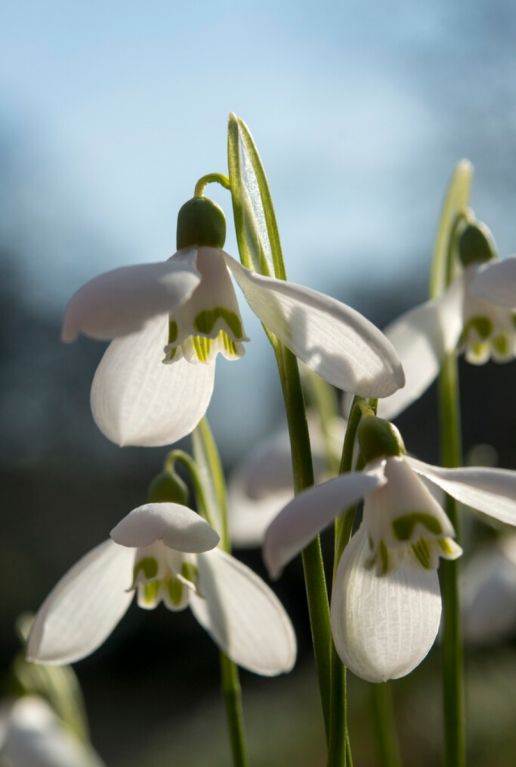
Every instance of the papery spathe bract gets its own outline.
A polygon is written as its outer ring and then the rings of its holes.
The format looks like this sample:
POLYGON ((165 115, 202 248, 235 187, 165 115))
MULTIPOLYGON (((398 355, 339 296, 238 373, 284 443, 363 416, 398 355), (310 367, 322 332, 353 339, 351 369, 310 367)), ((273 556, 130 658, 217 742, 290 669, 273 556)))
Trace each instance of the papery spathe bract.
POLYGON ((263 675, 273 675, 291 670, 296 656, 295 636, 288 617, 274 594, 250 569, 218 548, 218 534, 190 508, 174 503, 150 503, 132 510, 112 531, 111 538, 88 553, 62 578, 44 602, 35 619, 28 639, 27 658, 35 662, 57 664, 74 662, 90 654, 102 644, 126 612, 135 594, 140 607, 151 610, 161 602, 170 610, 175 611, 191 606, 194 614, 216 643, 233 661, 250 670, 263 675))

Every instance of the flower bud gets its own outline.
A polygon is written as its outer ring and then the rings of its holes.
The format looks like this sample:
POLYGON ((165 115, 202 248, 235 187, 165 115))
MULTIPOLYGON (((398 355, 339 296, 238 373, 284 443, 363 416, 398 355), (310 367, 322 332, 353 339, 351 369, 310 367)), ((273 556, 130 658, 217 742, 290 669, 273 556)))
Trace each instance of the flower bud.
POLYGON ((213 201, 207 198, 198 196, 189 200, 179 209, 177 224, 177 250, 192 246, 204 246, 216 248, 222 248, 225 242, 226 230, 226 223, 224 213, 220 207, 213 201))
POLYGON ((462 265, 465 267, 475 264, 484 263, 496 258, 496 248, 493 237, 488 227, 479 221, 466 226, 460 234, 458 244, 459 255, 462 265))
POLYGON ((406 451, 402 438, 397 428, 390 422, 375 416, 365 416, 360 422, 358 429, 358 439, 362 455, 366 463, 379 459, 396 456, 404 455, 406 451))
POLYGON ((189 493, 188 489, 185 483, 176 473, 165 470, 158 474, 151 483, 148 490, 148 503, 154 503, 169 502, 187 505, 189 493))

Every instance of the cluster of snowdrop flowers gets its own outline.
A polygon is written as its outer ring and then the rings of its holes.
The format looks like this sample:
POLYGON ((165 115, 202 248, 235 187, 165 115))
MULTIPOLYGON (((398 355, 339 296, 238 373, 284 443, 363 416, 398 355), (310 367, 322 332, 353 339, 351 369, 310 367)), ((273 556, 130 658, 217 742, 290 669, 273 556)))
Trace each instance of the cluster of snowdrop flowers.
POLYGON ((163 502, 146 504, 131 511, 111 532, 111 537, 84 556, 57 584, 37 613, 28 639, 27 656, 29 660, 51 665, 74 662, 90 654, 103 643, 126 612, 136 593, 139 607, 153 609, 161 601, 172 612, 190 606, 196 618, 226 655, 241 666, 262 675, 273 675, 291 670, 296 656, 296 641, 290 621, 280 603, 266 584, 247 567, 217 547, 219 536, 196 512, 181 504, 163 502))
POLYGON ((178 216, 177 251, 167 262, 123 267, 96 277, 84 285, 72 298, 66 310, 62 334, 64 341, 73 341, 81 333, 100 340, 112 340, 95 373, 91 391, 91 408, 96 423, 107 438, 120 445, 156 446, 173 443, 190 433, 205 414, 212 394, 217 353, 233 361, 242 355, 247 341, 230 276, 231 272, 250 306, 267 328, 291 351, 330 383, 365 397, 387 397, 405 383, 402 367, 390 341, 371 323, 347 305, 311 289, 250 271, 222 250, 225 238, 225 218, 220 208, 205 197, 195 197, 184 205, 178 216))
POLYGON ((423 660, 437 636, 441 615, 441 602, 437 570, 439 558, 455 559, 463 552, 454 540, 455 533, 445 513, 426 485, 427 481, 463 503, 501 522, 516 526, 516 472, 486 468, 445 469, 425 463, 407 455, 399 433, 392 424, 374 416, 366 416, 360 423, 358 437, 362 454, 366 462, 365 469, 344 474, 301 493, 283 509, 268 528, 264 546, 264 559, 272 577, 277 577, 285 565, 306 546, 315 535, 359 500, 364 499, 363 517, 359 528, 345 549, 338 565, 331 597, 331 619, 334 642, 341 659, 355 674, 369 681, 378 682, 406 675, 423 660))
POLYGON ((516 351, 516 256, 502 261, 497 260, 495 244, 490 231, 483 223, 473 220, 463 224, 457 243, 461 271, 442 295, 408 311, 385 328, 385 333, 397 351, 402 362, 406 378, 405 386, 379 403, 379 413, 386 418, 394 418, 420 396, 437 376, 446 355, 457 350, 464 353, 466 360, 473 364, 482 364, 491 359, 501 363, 513 359, 516 351))

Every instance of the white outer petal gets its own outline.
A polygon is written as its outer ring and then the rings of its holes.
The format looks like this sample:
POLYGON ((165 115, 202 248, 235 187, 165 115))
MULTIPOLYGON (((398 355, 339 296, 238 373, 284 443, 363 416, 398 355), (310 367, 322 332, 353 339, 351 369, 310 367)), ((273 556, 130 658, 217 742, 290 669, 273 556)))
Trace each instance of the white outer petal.
POLYGON ((381 332, 358 312, 333 298, 299 285, 256 274, 246 269, 226 254, 226 263, 240 286, 251 308, 263 323, 298 357, 330 383, 338 387, 366 397, 383 397, 391 394, 404 383, 403 371, 396 353, 390 343, 381 332))
POLYGON ((199 514, 187 507, 176 503, 165 502, 145 504, 134 509, 113 528, 110 535, 115 542, 126 547, 144 547, 160 540, 168 547, 177 551, 193 553, 199 553, 213 548, 219 543, 219 535, 199 514))
POLYGON ((173 443, 187 435, 195 428, 206 412, 213 392, 215 364, 192 364, 182 359, 167 365, 163 364, 163 349, 168 339, 168 315, 152 319, 141 332, 111 342, 96 371, 91 388, 91 408, 95 422, 104 435, 116 444, 153 447, 173 443))
POLYGON ((150 318, 160 314, 168 313, 185 302, 191 295, 200 282, 201 277, 196 268, 197 249, 180 251, 167 261, 119 268, 95 277, 80 288, 71 299, 66 309, 63 323, 62 340, 66 342, 74 341, 81 333, 100 340, 108 340, 133 333, 141 329, 150 318))
POLYGON ((193 592, 190 596, 190 605, 198 621, 208 632, 218 646, 237 664, 258 674, 269 676, 290 671, 296 660, 296 639, 290 620, 280 602, 268 586, 253 571, 233 557, 218 549, 197 556, 199 571, 198 588, 204 599, 193 592))
POLYGON ((317 534, 350 506, 365 496, 386 483, 384 472, 385 461, 368 466, 363 472, 350 472, 308 489, 297 495, 275 518, 267 530, 263 551, 264 560, 271 577, 278 577, 285 565, 304 549, 317 534))
POLYGON ((439 299, 429 301, 407 312, 386 327, 384 332, 396 350, 402 363, 406 379, 405 386, 378 403, 378 415, 387 419, 394 418, 413 402, 420 397, 438 375, 445 353, 455 348, 462 330, 462 306, 464 287, 463 279, 459 277, 439 299))
POLYGON ((503 523, 516 526, 516 472, 502 469, 478 467, 447 469, 431 465, 408 456, 406 459, 414 471, 437 485, 458 501, 503 523))
POLYGON ((127 610, 134 594, 127 591, 131 586, 134 551, 120 546, 108 540, 93 549, 76 563, 55 586, 39 610, 32 625, 27 646, 27 658, 32 661, 52 665, 60 665, 76 661, 90 654, 100 646, 110 634, 127 610))
POLYGON ((331 623, 335 645, 339 656, 352 672, 362 679, 377 683, 401 677, 409 673, 422 661, 432 647, 438 631, 441 612, 441 602, 437 570, 428 570, 409 564, 402 565, 395 571, 385 576, 376 576, 374 568, 365 567, 370 552, 365 528, 363 524, 345 549, 336 573, 331 602, 331 623))
POLYGON ((470 285, 471 291, 485 300, 507 308, 516 308, 516 255, 500 261, 493 261, 479 267, 470 285))
POLYGON ((31 695, 20 698, 13 705, 9 713, 2 755, 8 760, 7 764, 17 767, 103 767, 103 763, 93 749, 76 738, 55 714, 45 700, 31 695))

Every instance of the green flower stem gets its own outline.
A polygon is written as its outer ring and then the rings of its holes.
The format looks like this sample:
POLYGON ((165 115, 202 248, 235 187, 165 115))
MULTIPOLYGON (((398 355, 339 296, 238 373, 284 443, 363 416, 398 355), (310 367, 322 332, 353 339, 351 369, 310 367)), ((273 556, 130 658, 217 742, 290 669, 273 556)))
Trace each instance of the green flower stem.
POLYGON ((210 173, 200 178, 195 185, 194 194, 195 197, 199 197, 203 196, 205 188, 209 183, 218 183, 226 189, 230 189, 230 182, 228 178, 224 175, 219 173, 210 173))
MULTIPOLYGON (((210 508, 215 511, 220 522, 221 540, 220 545, 223 550, 229 553, 231 548, 228 527, 228 516, 227 497, 223 470, 218 451, 208 421, 204 417, 193 434, 193 443, 194 453, 198 466, 197 475, 203 488, 202 497, 206 510, 210 508)), ((237 665, 222 652, 220 652, 220 663, 222 690, 234 767, 249 767, 245 738, 242 694, 237 665)))
POLYGON ((388 683, 369 685, 371 706, 378 762, 384 767, 399 767, 402 763, 397 734, 391 691, 388 683))
MULTIPOLYGON (((443 638, 442 642, 445 763, 446 767, 464 767, 466 763, 465 740, 464 667, 458 585, 458 560, 441 562, 440 570, 443 605, 443 638)), ((440 427, 441 433, 441 461, 446 468, 453 468, 461 465, 461 436, 457 360, 455 354, 449 354, 442 365, 439 381, 440 427)), ((456 538, 460 543, 460 521, 456 502, 453 498, 446 496, 445 508, 456 533, 456 538)))
POLYGON ((204 517, 209 524, 216 529, 215 521, 210 511, 210 508, 204 486, 201 479, 196 463, 187 452, 178 449, 175 449, 168 454, 165 460, 165 468, 173 472, 175 463, 181 463, 187 470, 190 476, 194 489, 198 509, 201 516, 204 517))

